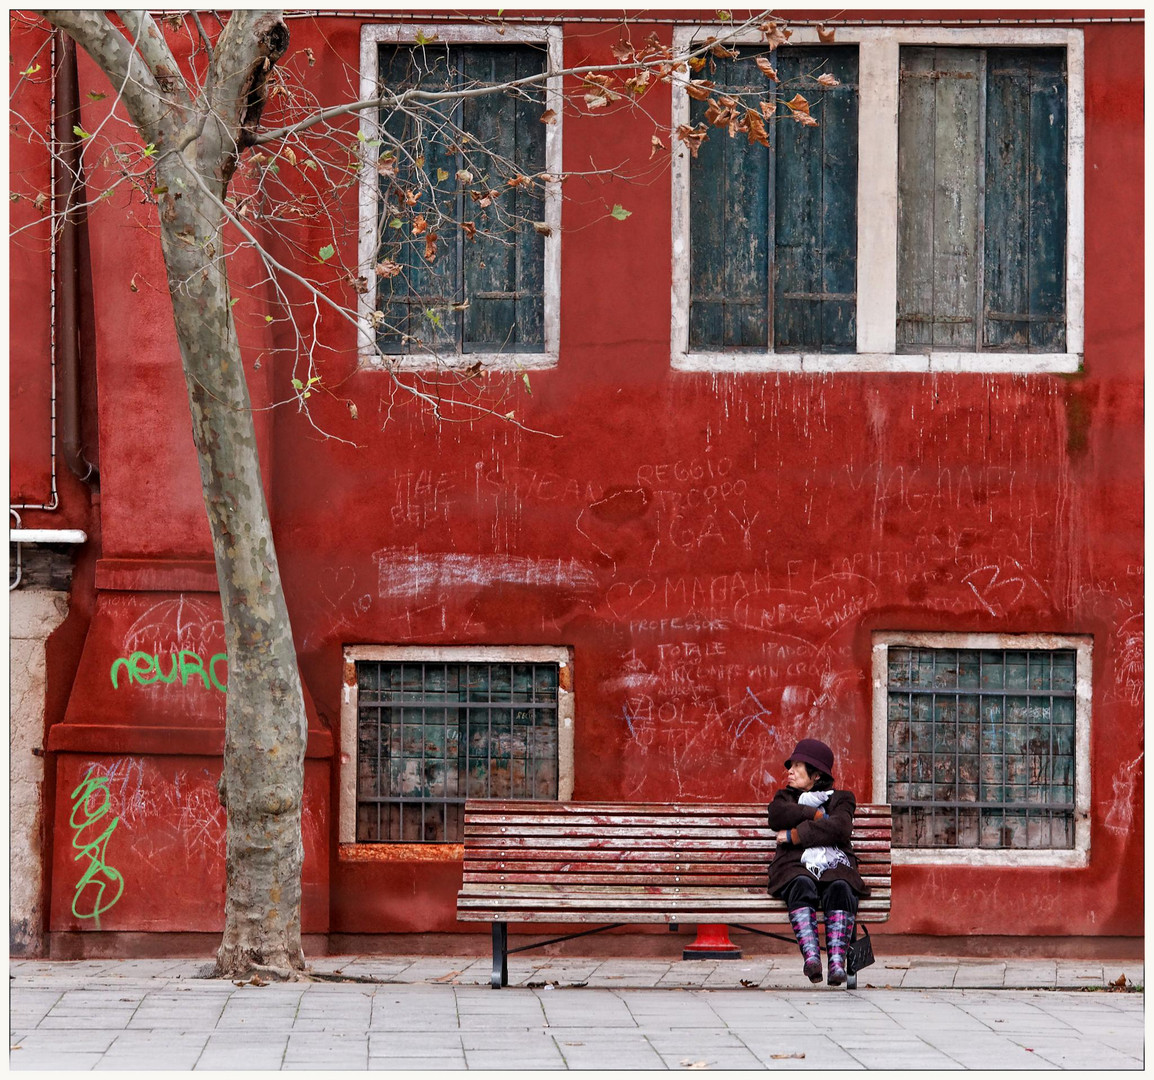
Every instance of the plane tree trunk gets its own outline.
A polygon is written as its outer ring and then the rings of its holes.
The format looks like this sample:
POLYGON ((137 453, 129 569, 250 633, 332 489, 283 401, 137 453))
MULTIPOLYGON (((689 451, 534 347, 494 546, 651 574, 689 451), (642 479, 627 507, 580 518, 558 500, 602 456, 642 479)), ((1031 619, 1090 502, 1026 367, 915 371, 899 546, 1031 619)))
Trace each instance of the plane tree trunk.
POLYGON ((224 200, 230 177, 260 116, 268 73, 287 47, 288 33, 279 12, 235 11, 218 38, 205 86, 189 90, 154 20, 139 10, 118 13, 124 32, 99 11, 51 11, 45 16, 77 41, 106 73, 155 158, 160 233, 218 577, 229 663, 224 760, 219 792, 227 813, 225 926, 215 974, 235 978, 257 973, 287 979, 304 969, 300 925, 302 853, 301 817, 307 724, 295 649, 264 494, 250 400, 233 318, 226 256, 224 200))

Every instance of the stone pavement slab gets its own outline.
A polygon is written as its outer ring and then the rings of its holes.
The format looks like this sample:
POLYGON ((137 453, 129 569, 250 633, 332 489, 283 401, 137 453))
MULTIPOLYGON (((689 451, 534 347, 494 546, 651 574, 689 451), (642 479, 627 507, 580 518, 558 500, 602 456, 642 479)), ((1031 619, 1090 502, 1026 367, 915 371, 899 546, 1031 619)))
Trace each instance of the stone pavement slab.
POLYGON ((1144 1061, 1144 994, 1101 989, 1122 974, 1141 985, 1142 965, 1011 960, 982 962, 912 957, 891 958, 866 971, 857 991, 800 982, 795 958, 690 962, 589 958, 541 958, 520 968, 521 985, 494 991, 488 985, 488 963, 475 957, 334 957, 314 962, 329 980, 257 986, 199 978, 204 961, 11 962, 10 969, 10 1067, 15 1070, 288 1070, 327 1073, 337 1070, 586 1069, 1042 1069, 1142 1069, 1144 1061))

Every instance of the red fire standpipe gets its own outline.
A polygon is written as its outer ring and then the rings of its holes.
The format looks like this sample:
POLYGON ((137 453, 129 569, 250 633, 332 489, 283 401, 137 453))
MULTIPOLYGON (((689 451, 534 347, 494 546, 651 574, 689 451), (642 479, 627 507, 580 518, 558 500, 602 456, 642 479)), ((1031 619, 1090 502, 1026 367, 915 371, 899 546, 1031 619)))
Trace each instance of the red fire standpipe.
POLYGON ((696 940, 683 949, 683 959, 742 959, 742 950, 730 941, 728 924, 698 924, 696 940))

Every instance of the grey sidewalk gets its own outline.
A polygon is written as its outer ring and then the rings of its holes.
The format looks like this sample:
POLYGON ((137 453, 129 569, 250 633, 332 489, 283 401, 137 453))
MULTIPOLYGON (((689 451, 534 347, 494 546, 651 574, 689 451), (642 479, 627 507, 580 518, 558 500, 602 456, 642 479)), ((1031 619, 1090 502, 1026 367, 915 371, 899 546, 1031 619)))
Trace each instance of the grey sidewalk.
POLYGON ((320 957, 311 964, 321 981, 259 986, 197 978, 205 960, 13 961, 10 965, 10 1068, 87 1070, 294 1069, 488 1069, 999 1068, 1141 1069, 1144 1061, 1144 994, 1102 989, 1124 975, 1129 985, 1143 986, 1143 965, 1126 962, 1023 961, 885 957, 860 974, 858 991, 809 986, 795 957, 768 956, 736 961, 513 957, 509 988, 490 990, 488 957, 320 957))

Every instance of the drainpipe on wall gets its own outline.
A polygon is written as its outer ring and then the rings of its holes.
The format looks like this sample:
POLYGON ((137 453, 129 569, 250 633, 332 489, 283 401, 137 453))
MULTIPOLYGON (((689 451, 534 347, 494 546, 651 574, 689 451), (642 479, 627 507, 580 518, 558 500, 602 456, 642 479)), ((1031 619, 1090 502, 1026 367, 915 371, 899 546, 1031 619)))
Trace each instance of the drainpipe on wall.
POLYGON ((60 58, 55 74, 54 93, 56 104, 54 120, 54 142, 60 165, 55 172, 54 202, 61 216, 57 255, 57 324, 59 396, 59 415, 62 454, 72 472, 83 481, 94 483, 98 477, 96 467, 85 459, 82 445, 80 415, 80 373, 79 308, 80 298, 79 211, 75 210, 76 194, 82 189, 80 140, 72 129, 81 122, 76 47, 69 35, 57 30, 60 58))

